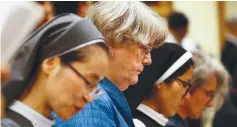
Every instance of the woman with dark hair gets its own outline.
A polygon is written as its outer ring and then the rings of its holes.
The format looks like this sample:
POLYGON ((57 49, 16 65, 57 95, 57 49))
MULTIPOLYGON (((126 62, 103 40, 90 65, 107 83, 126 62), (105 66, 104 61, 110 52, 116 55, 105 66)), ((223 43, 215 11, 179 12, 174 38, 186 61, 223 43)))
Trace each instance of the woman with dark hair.
POLYGON ((158 48, 152 50, 152 59, 153 63, 151 65, 144 68, 144 72, 139 76, 139 81, 136 85, 132 86, 124 93, 133 112, 134 122, 137 127, 145 127, 143 126, 152 127, 162 127, 166 125, 168 121, 167 118, 174 115, 183 103, 185 99, 189 98, 189 89, 191 86, 190 81, 192 77, 192 71, 193 67, 192 56, 190 52, 188 52, 178 45, 170 43, 166 43, 158 48))
POLYGON ((3 93, 7 100, 8 108, 6 115, 8 119, 5 123, 2 121, 2 126, 7 126, 8 120, 11 120, 23 127, 31 127, 35 126, 40 127, 50 127, 55 123, 50 119, 52 110, 57 113, 60 118, 67 120, 80 110, 84 108, 85 104, 91 101, 100 95, 102 91, 97 88, 97 83, 107 74, 108 60, 108 49, 103 37, 93 24, 88 20, 72 14, 64 14, 57 17, 42 27, 26 39, 24 43, 20 47, 11 61, 11 75, 10 79, 3 89, 3 93))

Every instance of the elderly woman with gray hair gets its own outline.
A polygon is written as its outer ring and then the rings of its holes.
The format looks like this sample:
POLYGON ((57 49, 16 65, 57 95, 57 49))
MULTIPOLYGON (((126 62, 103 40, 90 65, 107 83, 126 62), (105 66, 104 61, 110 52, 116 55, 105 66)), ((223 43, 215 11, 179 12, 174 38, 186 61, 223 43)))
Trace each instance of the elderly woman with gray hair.
MULTIPOLYGON (((175 127, 183 127, 188 126, 187 120, 186 122, 186 118, 193 119, 199 119, 203 113, 206 108, 212 108, 212 113, 205 113, 204 119, 206 126, 210 120, 211 122, 213 118, 213 113, 217 111, 221 106, 223 103, 224 98, 228 91, 229 76, 227 71, 224 68, 219 62, 219 61, 212 56, 208 54, 199 52, 200 53, 194 53, 193 59, 194 63, 194 67, 193 76, 192 82, 193 86, 190 92, 190 99, 186 100, 176 115, 169 120, 170 123, 175 125, 175 127)), ((193 127, 193 125, 189 125, 190 127, 191 126, 193 127)), ((199 125, 197 126, 200 126, 200 122, 199 125)))
POLYGON ((106 39, 111 54, 110 57, 108 69, 109 73, 104 80, 100 82, 99 87, 104 92, 100 97, 89 104, 69 121, 62 121, 54 114, 56 121, 56 126, 71 126, 79 126, 102 127, 130 127, 134 126, 130 110, 126 100, 121 91, 123 91, 127 89, 129 85, 137 84, 138 80, 138 75, 142 72, 145 65, 150 65, 152 61, 151 60, 150 52, 152 48, 162 43, 166 37, 167 33, 167 28, 162 18, 143 3, 135 1, 132 2, 128 1, 124 2, 118 1, 112 2, 99 2, 92 6, 88 11, 87 18, 91 20, 97 27, 106 39))

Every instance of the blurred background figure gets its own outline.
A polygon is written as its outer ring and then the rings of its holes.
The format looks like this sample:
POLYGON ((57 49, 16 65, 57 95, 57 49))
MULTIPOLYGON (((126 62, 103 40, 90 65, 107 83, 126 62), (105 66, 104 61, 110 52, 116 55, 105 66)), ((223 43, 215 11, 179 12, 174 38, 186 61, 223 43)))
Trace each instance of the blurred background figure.
POLYGON ((40 27, 42 25, 55 17, 55 8, 53 2, 49 1, 39 1, 35 2, 37 3, 42 7, 44 11, 44 15, 42 19, 38 25, 37 27, 40 27))
POLYGON ((227 24, 228 32, 226 36, 226 39, 224 47, 222 51, 221 59, 226 68, 230 74, 232 78, 230 92, 230 94, 226 97, 225 102, 223 106, 220 111, 218 111, 215 117, 214 122, 214 127, 220 127, 224 126, 233 127, 237 125, 237 119, 236 121, 237 115, 237 13, 229 18, 228 17, 227 24))
POLYGON ((76 1, 54 1, 53 3, 55 10, 55 15, 57 15, 65 13, 70 13, 77 14, 78 7, 78 3, 80 2, 76 1))
POLYGON ((55 15, 58 15, 64 13, 71 13, 76 14, 82 17, 86 17, 86 13, 88 9, 93 3, 92 1, 54 1, 53 3, 55 11, 55 15))
POLYGON ((90 1, 37 1, 37 2, 44 10, 44 16, 40 23, 38 24, 38 28, 39 27, 45 23, 49 21, 56 16, 65 13, 72 13, 78 15, 82 17, 85 17, 88 9, 94 2, 90 1))
MULTIPOLYGON (((9 73, 9 65, 11 58, 16 51, 19 46, 23 43, 23 41, 27 35, 31 33, 33 29, 35 29, 38 23, 39 23, 43 16, 44 11, 43 8, 34 2, 30 2, 26 1, 28 2, 1 2, 0 5, 0 16, 1 18, 0 22, 1 28, 0 27, 1 37, 1 85, 2 85, 7 82, 8 78, 12 76, 9 73)), ((2 87, 4 87, 5 86, 1 86, 1 120, 4 116, 5 114, 5 106, 6 102, 5 98, 2 94, 2 87)))
POLYGON ((0 19, 1 29, 1 51, 2 55, 1 58, 1 62, 4 63, 9 64, 9 62, 10 58, 17 49, 18 47, 23 41, 27 36, 29 34, 35 29, 37 25, 43 17, 44 16, 44 12, 43 8, 34 2, 28 2, 1 2, 0 5, 0 13, 1 21, 0 19))
POLYGON ((221 59, 224 65, 232 77, 233 83, 235 90, 237 87, 237 13, 236 11, 236 15, 234 15, 228 19, 227 24, 228 32, 226 36, 225 46, 224 47, 222 51, 221 59))
POLYGON ((168 37, 166 41, 169 42, 176 43, 180 45, 187 50, 191 52, 195 52, 195 51, 199 50, 199 47, 196 42, 191 39, 192 38, 187 37, 187 35, 189 27, 189 23, 188 19, 183 13, 177 12, 173 12, 172 14, 168 16, 168 27, 170 31, 170 35, 168 37))

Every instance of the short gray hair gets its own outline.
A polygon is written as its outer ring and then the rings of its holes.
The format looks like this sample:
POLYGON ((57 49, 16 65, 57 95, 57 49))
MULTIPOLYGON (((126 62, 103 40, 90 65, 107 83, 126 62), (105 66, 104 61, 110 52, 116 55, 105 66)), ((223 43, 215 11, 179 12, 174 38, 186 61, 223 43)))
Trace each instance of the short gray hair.
MULTIPOLYGON (((222 99, 224 99, 224 96, 228 93, 230 80, 230 77, 228 73, 222 64, 213 56, 209 54, 202 52, 195 52, 193 55, 194 68, 192 82, 194 89, 197 88, 201 87, 208 79, 210 75, 214 75, 216 77, 217 81, 217 88, 215 96, 220 96, 217 98, 222 99)), ((223 104, 216 104, 216 108, 218 108, 223 104)), ((218 103, 217 101, 216 103, 218 103)))
POLYGON ((129 40, 135 41, 144 45, 148 45, 151 41, 155 41, 155 44, 159 44, 163 42, 167 36, 168 30, 167 26, 164 21, 164 19, 154 12, 147 6, 144 3, 136 1, 108 1, 104 2, 98 2, 89 9, 87 13, 87 17, 93 22, 103 35, 106 39, 111 41, 114 43, 118 43, 123 42, 129 40))

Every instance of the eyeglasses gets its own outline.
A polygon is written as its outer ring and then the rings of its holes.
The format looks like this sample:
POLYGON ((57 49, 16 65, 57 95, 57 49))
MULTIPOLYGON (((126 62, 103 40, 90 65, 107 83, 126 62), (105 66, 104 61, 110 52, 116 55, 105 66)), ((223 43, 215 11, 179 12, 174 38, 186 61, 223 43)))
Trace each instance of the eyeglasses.
MULTIPOLYGON (((94 84, 92 83, 88 80, 78 71, 70 64, 66 63, 63 63, 70 68, 74 73, 78 75, 78 77, 82 78, 87 85, 90 89, 90 95, 92 96, 93 100, 97 99, 99 96, 103 94, 103 91, 99 88, 97 86, 98 83, 94 84)), ((102 80, 101 77, 100 80, 102 80)))
POLYGON ((209 91, 202 87, 201 88, 203 92, 204 92, 206 97, 208 97, 207 103, 209 103, 213 100, 214 96, 214 91, 209 91))
POLYGON ((139 43, 138 44, 141 49, 140 51, 139 49, 140 53, 140 55, 142 56, 143 60, 147 54, 148 55, 152 50, 152 46, 149 46, 139 43))
POLYGON ((185 97, 190 91, 192 86, 190 82, 183 81, 182 79, 178 78, 175 79, 182 83, 183 87, 188 89, 186 90, 184 95, 182 96, 185 97))

